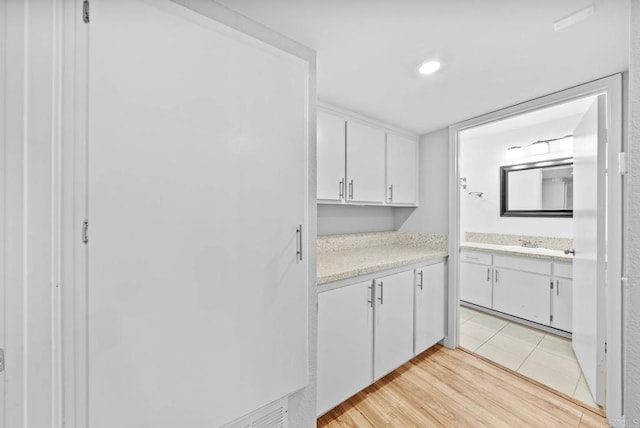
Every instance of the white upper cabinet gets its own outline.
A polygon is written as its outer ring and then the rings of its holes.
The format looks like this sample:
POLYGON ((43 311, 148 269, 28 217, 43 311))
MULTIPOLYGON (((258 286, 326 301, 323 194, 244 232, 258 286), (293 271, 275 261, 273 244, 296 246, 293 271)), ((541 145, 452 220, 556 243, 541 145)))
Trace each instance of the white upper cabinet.
POLYGON ((381 204, 385 202, 385 132, 381 129, 348 120, 347 125, 347 201, 352 202, 357 202, 381 204))
POLYGON ((386 148, 387 164, 387 204, 410 205, 417 205, 418 176, 417 172, 418 158, 418 141, 392 134, 387 134, 386 148))
POLYGON ((343 201, 345 192, 345 119, 339 116, 321 111, 319 111, 317 118, 317 199, 329 201, 343 201))

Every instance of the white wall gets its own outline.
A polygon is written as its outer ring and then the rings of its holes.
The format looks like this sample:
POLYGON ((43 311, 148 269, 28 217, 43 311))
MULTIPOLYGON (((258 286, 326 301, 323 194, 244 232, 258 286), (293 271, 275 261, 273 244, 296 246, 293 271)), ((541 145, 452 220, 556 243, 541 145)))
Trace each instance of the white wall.
POLYGON ((627 191, 627 220, 628 228, 627 232, 628 252, 627 256, 628 264, 627 269, 628 283, 625 299, 625 355, 626 370, 624 378, 625 382, 625 408, 624 412, 627 426, 640 426, 640 0, 630 0, 630 52, 629 83, 629 123, 628 146, 630 168, 627 191))
POLYGON ((465 232, 475 232, 572 238, 572 218, 548 218, 500 217, 500 177, 499 170, 501 166, 571 156, 570 153, 530 156, 514 158, 507 152, 507 148, 514 145, 524 146, 536 140, 555 138, 564 135, 565 129, 570 129, 576 118, 561 119, 563 123, 548 123, 532 125, 523 128, 473 136, 473 130, 462 132, 460 138, 460 177, 467 177, 467 191, 483 193, 482 199, 468 194, 461 190, 460 209, 461 213, 460 228, 463 241, 465 232))
POLYGON ((448 127, 440 130, 421 136, 419 151, 420 160, 419 165, 419 208, 396 208, 394 228, 401 231, 432 233, 444 235, 448 235, 449 219, 449 192, 448 187, 449 157, 448 127))
POLYGON ((394 207, 374 206, 359 206, 323 204, 318 204, 318 234, 323 235, 353 233, 387 231, 394 230, 394 207))

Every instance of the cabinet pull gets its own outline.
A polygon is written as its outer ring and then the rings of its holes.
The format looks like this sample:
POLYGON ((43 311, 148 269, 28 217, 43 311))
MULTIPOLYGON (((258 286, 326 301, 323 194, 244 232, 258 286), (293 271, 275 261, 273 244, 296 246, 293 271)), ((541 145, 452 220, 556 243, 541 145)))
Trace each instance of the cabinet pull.
POLYGON ((419 286, 422 291, 423 289, 423 272, 421 269, 418 274, 419 274, 420 278, 420 281, 419 286))
POLYGON ((373 292, 374 280, 372 280, 371 283, 368 288, 369 290, 369 297, 368 304, 369 304, 372 309, 373 307, 373 301, 374 297, 373 296, 373 292))
POLYGON ((383 281, 380 281, 380 285, 379 283, 380 289, 380 296, 378 298, 379 301, 382 306, 383 302, 383 285, 384 285, 383 281))
POLYGON ((349 200, 353 200, 353 195, 354 181, 352 178, 349 183, 349 200))
POLYGON ((556 295, 559 296, 560 288, 559 284, 559 280, 556 280, 556 295))
POLYGON ((339 183, 339 198, 342 199, 343 199, 344 195, 344 179, 341 179, 339 183))
POLYGON ((495 281, 497 284, 498 280, 498 270, 495 270, 495 281))
POLYGON ((487 281, 490 281, 490 268, 487 268, 487 281))
POLYGON ((393 200, 393 185, 392 183, 389 187, 390 194, 389 201, 392 202, 393 200))
POLYGON ((298 260, 301 261, 303 260, 302 243, 302 225, 300 224, 296 229, 297 238, 297 242, 296 255, 298 260))

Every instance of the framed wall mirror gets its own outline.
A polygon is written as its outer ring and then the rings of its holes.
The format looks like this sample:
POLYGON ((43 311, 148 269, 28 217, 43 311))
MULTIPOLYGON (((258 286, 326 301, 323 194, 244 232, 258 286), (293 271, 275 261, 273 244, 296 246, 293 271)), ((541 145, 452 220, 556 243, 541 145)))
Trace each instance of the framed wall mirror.
POLYGON ((500 211, 501 217, 573 217, 573 157, 553 160, 527 163, 500 167, 501 204, 500 211))

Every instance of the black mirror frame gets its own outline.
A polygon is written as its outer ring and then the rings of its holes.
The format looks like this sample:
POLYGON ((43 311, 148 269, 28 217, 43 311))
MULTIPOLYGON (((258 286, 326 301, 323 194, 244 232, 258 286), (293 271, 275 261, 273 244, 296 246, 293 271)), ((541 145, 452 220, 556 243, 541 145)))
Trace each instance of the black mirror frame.
POLYGON ((507 176, 508 172, 557 166, 564 165, 573 165, 573 158, 558 159, 521 164, 509 165, 500 167, 500 217, 564 217, 573 218, 573 210, 507 210, 508 202, 508 183, 507 176))

